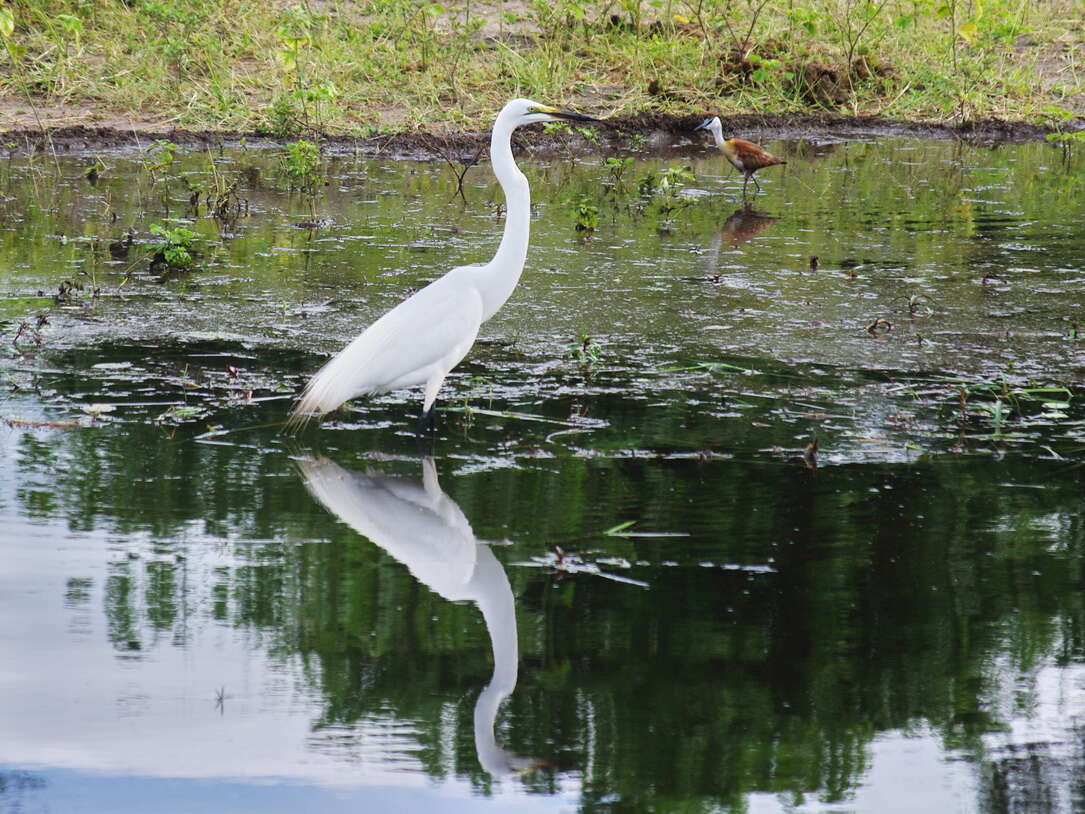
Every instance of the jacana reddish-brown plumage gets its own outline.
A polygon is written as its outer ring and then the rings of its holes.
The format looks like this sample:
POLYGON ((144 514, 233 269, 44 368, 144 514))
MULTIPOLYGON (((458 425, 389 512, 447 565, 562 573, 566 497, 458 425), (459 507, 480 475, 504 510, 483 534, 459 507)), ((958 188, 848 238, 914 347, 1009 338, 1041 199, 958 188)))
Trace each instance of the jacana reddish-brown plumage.
POLYGON ((752 177, 759 192, 761 188, 753 174, 766 167, 788 163, 786 161, 775 156, 755 144, 739 138, 724 138, 721 119, 717 116, 705 120, 695 130, 706 129, 713 135, 716 145, 731 164, 744 175, 743 197, 749 181, 752 177))

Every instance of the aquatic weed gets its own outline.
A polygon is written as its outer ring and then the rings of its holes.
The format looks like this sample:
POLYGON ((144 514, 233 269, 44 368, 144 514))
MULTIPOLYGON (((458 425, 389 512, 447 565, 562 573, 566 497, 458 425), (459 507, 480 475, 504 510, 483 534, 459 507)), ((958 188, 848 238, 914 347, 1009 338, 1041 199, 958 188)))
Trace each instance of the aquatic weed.
POLYGON ((601 347, 590 335, 582 331, 576 339, 569 342, 566 351, 566 356, 582 366, 589 366, 601 360, 601 347))
POLYGON ((303 139, 286 144, 283 159, 283 166, 291 182, 291 187, 312 194, 315 190, 325 179, 320 163, 320 149, 319 145, 303 139))
POLYGON ((161 224, 152 224, 148 229, 153 233, 160 236, 162 240, 152 245, 153 254, 152 265, 163 265, 175 269, 187 269, 193 264, 193 258, 191 253, 192 243, 195 233, 183 227, 170 228, 161 224))
POLYGON ((595 205, 590 197, 586 195, 581 195, 573 201, 573 208, 575 216, 575 229, 579 232, 583 232, 589 234, 593 232, 598 228, 599 222, 599 208, 595 205))

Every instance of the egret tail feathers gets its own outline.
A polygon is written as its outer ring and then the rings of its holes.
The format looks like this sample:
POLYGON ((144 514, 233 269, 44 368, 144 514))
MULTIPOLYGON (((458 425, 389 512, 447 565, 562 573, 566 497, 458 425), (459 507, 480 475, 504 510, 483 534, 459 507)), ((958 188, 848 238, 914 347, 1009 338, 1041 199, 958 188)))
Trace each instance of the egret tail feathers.
POLYGON ((285 427, 290 431, 301 430, 313 417, 319 417, 335 409, 351 398, 365 394, 364 390, 360 392, 355 377, 348 375, 347 366, 344 362, 344 354, 339 354, 328 362, 312 377, 292 411, 285 427))

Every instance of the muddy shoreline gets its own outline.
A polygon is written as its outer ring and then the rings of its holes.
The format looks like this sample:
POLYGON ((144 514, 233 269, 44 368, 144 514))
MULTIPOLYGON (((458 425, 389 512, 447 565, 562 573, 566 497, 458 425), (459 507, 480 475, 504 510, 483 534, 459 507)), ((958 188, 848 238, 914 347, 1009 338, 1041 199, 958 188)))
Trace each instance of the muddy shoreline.
MULTIPOLYGON (((828 140, 874 136, 931 139, 957 139, 971 143, 990 144, 1014 143, 1041 140, 1055 129, 1020 121, 1005 121, 994 118, 957 125, 943 123, 897 120, 873 116, 749 114, 723 117, 726 129, 753 139, 828 140)), ((255 144, 291 141, 263 132, 238 133, 145 127, 126 129, 110 126, 75 125, 48 129, 21 128, 0 132, 0 138, 10 156, 52 149, 58 153, 72 155, 143 149, 157 139, 165 139, 181 145, 197 147, 231 146, 244 141, 255 144)), ((599 126, 600 139, 597 144, 569 134, 532 133, 529 139, 519 138, 520 145, 536 154, 574 148, 587 153, 608 150, 666 151, 690 135, 703 116, 646 113, 608 119, 599 126)), ((459 158, 482 155, 488 145, 489 131, 447 133, 408 132, 367 137, 305 136, 320 142, 331 153, 351 152, 407 159, 459 158)), ((1085 129, 1085 119, 1074 119, 1074 129, 1085 129)))

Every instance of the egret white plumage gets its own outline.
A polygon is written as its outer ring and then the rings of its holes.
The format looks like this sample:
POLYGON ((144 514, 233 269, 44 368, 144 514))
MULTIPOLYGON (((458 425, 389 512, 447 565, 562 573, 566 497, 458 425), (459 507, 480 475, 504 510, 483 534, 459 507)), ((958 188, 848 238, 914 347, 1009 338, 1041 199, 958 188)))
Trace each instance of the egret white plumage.
POLYGON ((289 424, 299 425, 313 415, 322 415, 353 398, 425 384, 422 421, 432 421, 435 398, 447 374, 466 356, 476 339, 480 326, 500 309, 517 285, 525 263, 530 231, 530 191, 528 181, 515 164, 510 139, 517 126, 556 119, 599 121, 591 117, 564 111, 526 99, 515 99, 507 103, 498 115, 492 129, 490 154, 494 173, 506 197, 506 221, 500 245, 489 264, 456 267, 408 298, 374 322, 313 376, 293 411, 289 424))

